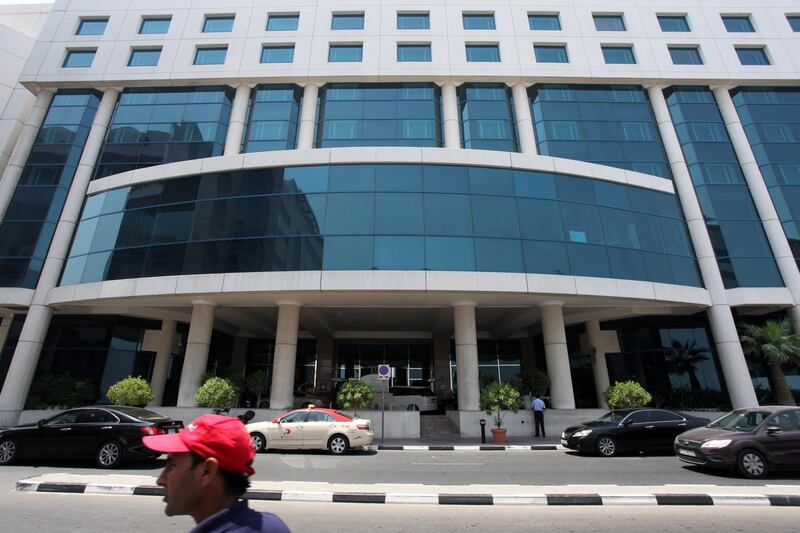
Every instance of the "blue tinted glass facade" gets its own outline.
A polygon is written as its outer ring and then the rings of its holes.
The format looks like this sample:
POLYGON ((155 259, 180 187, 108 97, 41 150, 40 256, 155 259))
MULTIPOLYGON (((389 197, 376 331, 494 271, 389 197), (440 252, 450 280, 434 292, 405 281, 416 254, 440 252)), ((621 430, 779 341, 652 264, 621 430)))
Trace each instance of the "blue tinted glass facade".
POLYGON ((251 99, 243 148, 243 152, 255 152, 275 150, 285 150, 295 148, 302 98, 302 89, 294 85, 259 85, 255 90, 251 99))
POLYGON ((749 87, 733 90, 732 95, 739 115, 791 247, 796 261, 800 264, 800 88, 749 87))
POLYGON ((466 54, 466 60, 469 62, 500 62, 500 54, 498 45, 491 44, 487 45, 468 44, 465 46, 466 54))
POLYGON ((139 34, 164 34, 168 33, 169 28, 171 21, 171 17, 155 17, 151 18, 147 18, 143 19, 139 30, 139 34))
POLYGON ((397 13, 397 29, 429 29, 430 27, 429 13, 397 13))
POLYGON ((800 32, 800 16, 794 15, 792 16, 787 16, 787 20, 791 28, 794 32, 800 32))
POLYGON ((641 86, 619 85, 544 84, 531 87, 529 93, 536 136, 540 154, 597 163, 672 179, 671 174, 656 123, 645 91, 641 86))
POLYGON ((597 31, 625 31, 626 29, 622 15, 593 15, 595 27, 597 31))
POLYGON ((397 44, 397 62, 431 62, 431 46, 428 44, 397 44))
POLYGON ((96 49, 92 49, 90 50, 69 50, 62 64, 62 68, 87 68, 91 67, 94 58, 96 54, 96 49))
POLYGON ((726 288, 749 287, 781 287, 783 283, 729 137, 712 92, 707 87, 671 87, 666 94, 670 111, 703 213, 724 283, 726 288))
POLYGON ((289 15, 269 15, 266 29, 269 31, 294 31, 298 29, 299 15, 291 14, 289 15))
POLYGON ((555 14, 529 14, 528 17, 529 25, 529 29, 538 31, 542 30, 546 31, 561 30, 559 15, 555 14))
POLYGON ((217 156, 223 153, 233 94, 233 89, 229 87, 186 87, 182 88, 133 88, 124 90, 117 104, 101 153, 94 179, 139 168, 179 161, 217 156))
POLYGON ((534 45, 534 50, 536 61, 539 63, 568 63, 568 57, 566 47, 565 45, 534 45))
POLYGON ((631 46, 602 46, 601 50, 606 64, 635 64, 636 60, 631 46))
POLYGON ((421 83, 379 84, 333 83, 320 88, 316 142, 316 147, 367 146, 413 146, 442 147, 440 91, 436 84, 421 83))
POLYGON ((674 65, 702 65, 703 63, 698 47, 669 47, 668 50, 674 65))
POLYGON ((461 120, 462 146, 468 148, 493 150, 514 152, 518 151, 513 104, 510 88, 504 84, 464 84, 458 87, 458 97, 461 120))
POLYGON ((463 28, 466 30, 495 30, 495 22, 493 14, 468 14, 462 14, 463 22, 463 28))
POLYGON ((271 45, 262 47, 261 63, 293 63, 294 49, 295 49, 294 45, 271 45))
POLYGON ((658 20, 660 28, 663 32, 689 32, 690 28, 686 17, 682 15, 658 15, 658 20))
POLYGON ((328 62, 362 62, 363 47, 361 44, 349 45, 335 45, 331 44, 329 49, 328 62))
POLYGON ((742 32, 749 33, 755 31, 749 16, 722 16, 722 20, 725 27, 728 32, 742 32))
POLYGON ((765 50, 760 47, 738 47, 735 49, 741 65, 754 65, 759 66, 770 65, 770 62, 765 50))
POLYGON ((108 21, 107 17, 103 19, 82 19, 75 34, 77 35, 103 35, 105 31, 108 21))
POLYGON ((216 32, 231 32, 233 28, 235 17, 233 16, 209 16, 204 19, 203 32, 211 33, 216 32))
POLYGON ((333 14, 331 28, 333 30, 360 30, 364 29, 364 14, 333 14))
POLYGON ((156 49, 133 49, 129 58, 128 66, 134 67, 139 66, 157 66, 160 58, 161 48, 156 49))
POLYGON ((8 287, 35 288, 83 149, 100 100, 99 92, 83 90, 61 90, 55 96, 24 167, 20 179, 0 228, 0 286, 8 287))
POLYGON ((209 47, 197 48, 193 64, 196 65, 222 65, 225 63, 227 52, 227 46, 223 47, 209 47))
POLYGON ((674 195, 630 186, 565 175, 484 167, 382 164, 273 168, 202 175, 126 187, 95 195, 87 200, 63 276, 62 285, 114 279, 169 275, 256 271, 410 269, 546 273, 643 280, 699 286, 700 280, 681 212, 674 195))

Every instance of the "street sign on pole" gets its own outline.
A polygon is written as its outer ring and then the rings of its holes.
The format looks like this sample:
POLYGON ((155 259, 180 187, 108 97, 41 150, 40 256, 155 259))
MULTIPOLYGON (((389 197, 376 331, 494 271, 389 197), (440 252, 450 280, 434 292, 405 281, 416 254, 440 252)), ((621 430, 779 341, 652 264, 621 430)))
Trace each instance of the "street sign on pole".
POLYGON ((379 364, 378 367, 378 379, 383 380, 390 380, 392 372, 390 365, 384 364, 379 364))
MULTIPOLYGON (((382 394, 381 411, 381 442, 383 445, 385 432, 385 398, 386 386, 381 387, 382 394)), ((390 365, 384 364, 380 364, 378 367, 378 379, 387 381, 391 378, 393 373, 390 365)))

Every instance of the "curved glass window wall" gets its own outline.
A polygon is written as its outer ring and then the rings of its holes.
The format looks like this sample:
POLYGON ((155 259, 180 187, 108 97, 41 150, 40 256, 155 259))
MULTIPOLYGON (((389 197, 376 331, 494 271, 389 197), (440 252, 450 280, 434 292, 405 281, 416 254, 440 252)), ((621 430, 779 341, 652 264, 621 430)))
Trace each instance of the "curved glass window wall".
POLYGON ((94 179, 135 169, 185 160, 205 158, 222 155, 229 121, 233 91, 232 87, 183 87, 179 88, 127 88, 120 96, 99 159, 94 179))
POLYGON ((302 91, 297 85, 259 85, 255 90, 251 98, 247 126, 243 148, 243 152, 253 152, 294 149, 296 145, 296 141, 302 98, 302 91))
POLYGON ((672 87, 666 91, 668 105, 704 216, 720 270, 726 288, 747 287, 782 287, 783 283, 763 228, 713 94, 707 87, 672 87))
POLYGON ((681 212, 673 194, 568 175, 484 167, 379 164, 271 168, 202 175, 130 186, 94 195, 87 200, 62 279, 62 285, 126 278, 205 273, 316 270, 423 270, 545 273, 641 280, 700 286, 700 280, 681 212))
POLYGON ((461 113, 462 145, 465 148, 518 152, 513 105, 510 89, 506 84, 466 84, 459 86, 458 91, 459 108, 461 113))
POLYGON ((635 171, 671 179, 671 174, 658 130, 646 92, 641 86, 625 85, 542 84, 531 87, 529 93, 533 122, 540 154, 601 164, 635 171))
POLYGON ((420 83, 379 84, 335 83, 322 87, 319 92, 318 117, 316 136, 316 147, 322 148, 350 146, 395 146, 442 147, 440 91, 436 84, 420 83))

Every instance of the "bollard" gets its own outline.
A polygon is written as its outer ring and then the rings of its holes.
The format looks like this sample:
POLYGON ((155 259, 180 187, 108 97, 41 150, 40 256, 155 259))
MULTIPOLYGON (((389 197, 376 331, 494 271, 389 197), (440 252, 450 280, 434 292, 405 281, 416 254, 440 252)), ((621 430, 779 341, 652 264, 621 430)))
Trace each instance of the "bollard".
POLYGON ((481 444, 485 444, 486 443, 486 439, 485 428, 486 423, 485 419, 480 419, 481 444))

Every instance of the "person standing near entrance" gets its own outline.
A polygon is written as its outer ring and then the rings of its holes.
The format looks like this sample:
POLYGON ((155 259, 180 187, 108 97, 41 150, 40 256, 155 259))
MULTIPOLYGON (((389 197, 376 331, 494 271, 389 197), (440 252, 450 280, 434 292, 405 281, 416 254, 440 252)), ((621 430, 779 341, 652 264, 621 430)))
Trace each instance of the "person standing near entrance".
POLYGON ((540 427, 541 429, 541 437, 545 437, 544 418, 545 404, 543 400, 541 399, 539 394, 536 394, 531 406, 534 413, 535 433, 535 437, 540 437, 540 427))

